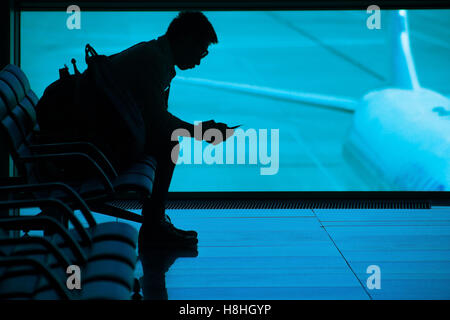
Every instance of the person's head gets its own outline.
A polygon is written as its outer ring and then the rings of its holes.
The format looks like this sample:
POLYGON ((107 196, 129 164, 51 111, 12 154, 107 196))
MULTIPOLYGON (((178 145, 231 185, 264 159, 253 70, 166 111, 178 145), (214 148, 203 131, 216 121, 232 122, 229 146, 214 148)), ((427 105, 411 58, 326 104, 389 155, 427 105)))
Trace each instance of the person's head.
POLYGON ((208 53, 208 48, 211 43, 218 43, 217 35, 211 24, 205 16, 201 12, 193 11, 181 11, 178 15, 170 24, 167 30, 166 35, 170 43, 174 59, 175 65, 182 70, 193 68, 200 63, 201 59, 205 57, 208 53))

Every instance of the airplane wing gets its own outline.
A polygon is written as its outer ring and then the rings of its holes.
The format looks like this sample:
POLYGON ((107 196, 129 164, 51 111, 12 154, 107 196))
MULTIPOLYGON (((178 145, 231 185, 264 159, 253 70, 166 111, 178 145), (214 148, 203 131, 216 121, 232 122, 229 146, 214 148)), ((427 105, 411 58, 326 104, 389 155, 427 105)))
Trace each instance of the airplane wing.
POLYGON ((181 83, 212 88, 237 92, 245 94, 255 95, 277 100, 289 101, 294 103, 309 104, 318 107, 336 110, 348 113, 352 113, 355 111, 358 101, 354 99, 346 97, 340 97, 328 95, 301 92, 254 85, 241 83, 229 82, 208 79, 177 76, 174 80, 181 83))

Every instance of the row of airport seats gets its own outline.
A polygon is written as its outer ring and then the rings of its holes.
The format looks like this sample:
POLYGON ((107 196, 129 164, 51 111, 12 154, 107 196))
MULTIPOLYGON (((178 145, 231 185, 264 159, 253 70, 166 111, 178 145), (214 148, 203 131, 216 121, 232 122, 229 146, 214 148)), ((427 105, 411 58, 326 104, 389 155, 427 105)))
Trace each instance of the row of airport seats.
POLYGON ((35 215, 4 217, 0 219, 0 228, 4 234, 0 236, 0 299, 43 299, 47 300, 74 299, 115 299, 126 300, 139 291, 134 275, 135 266, 137 261, 136 251, 137 231, 130 224, 112 222, 97 224, 86 204, 73 189, 62 183, 47 183, 45 184, 4 186, 0 187, 0 194, 9 196, 14 200, 0 201, 0 210, 24 208, 41 208, 41 212, 35 215), (32 193, 49 192, 53 190, 64 192, 78 202, 84 219, 89 227, 85 228, 67 204, 53 197, 45 197, 31 198, 25 195, 32 193), (53 216, 55 212, 69 220, 73 228, 67 228, 53 216), (7 235, 12 231, 20 231, 25 234, 13 238, 7 235))
POLYGON ((28 183, 51 181, 62 179, 73 188, 85 199, 92 211, 142 223, 142 216, 124 209, 130 207, 128 201, 141 202, 151 194, 155 175, 156 161, 152 156, 144 156, 124 170, 117 172, 105 155, 93 144, 85 141, 45 144, 39 143, 40 132, 36 117, 35 107, 38 101, 37 97, 31 89, 27 78, 21 69, 13 65, 9 65, 0 72, 0 118, 4 139, 8 141, 11 155, 20 176, 26 177, 28 183), (40 170, 49 162, 61 164, 74 161, 93 174, 90 179, 84 178, 80 180, 75 177, 57 175, 56 179, 50 176, 48 171, 40 170))
POLYGON ((151 195, 156 165, 156 161, 150 156, 144 157, 126 169, 118 172, 107 158, 95 145, 83 141, 46 144, 40 143, 40 133, 35 110, 38 99, 32 90, 24 72, 15 65, 7 65, 0 73, 0 141, 6 142, 17 173, 16 177, 0 179, 0 299, 128 299, 138 292, 138 283, 134 277, 136 261, 137 229, 123 222, 96 223, 92 211, 120 218, 142 222, 141 216, 127 210, 128 202, 139 203, 151 195), (53 172, 47 169, 49 163, 57 164, 58 169, 74 162, 91 173, 88 177, 78 178, 59 171, 53 172), (68 282, 72 271, 76 273, 79 269, 81 289, 71 288, 68 282), (20 215, 20 208, 39 208, 39 214, 20 215), (78 211, 84 219, 80 221, 78 211))

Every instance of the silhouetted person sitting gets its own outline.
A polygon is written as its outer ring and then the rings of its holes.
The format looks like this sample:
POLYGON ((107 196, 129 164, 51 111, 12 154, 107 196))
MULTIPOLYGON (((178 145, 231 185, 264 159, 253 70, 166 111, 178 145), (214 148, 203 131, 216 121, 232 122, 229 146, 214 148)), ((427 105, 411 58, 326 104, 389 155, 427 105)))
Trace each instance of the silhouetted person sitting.
MULTIPOLYGON (((212 26, 206 17, 200 12, 181 12, 170 24, 166 33, 155 40, 139 43, 111 57, 111 71, 115 73, 118 84, 129 91, 142 111, 146 130, 146 153, 154 156, 157 161, 157 169, 151 197, 145 201, 143 208, 144 221, 139 234, 139 246, 151 245, 172 246, 195 246, 197 242, 197 233, 193 231, 184 231, 174 227, 165 213, 165 208, 168 192, 179 151, 178 141, 171 141, 172 132, 177 129, 185 129, 189 134, 183 135, 194 137, 195 126, 180 119, 168 112, 168 99, 171 81, 175 76, 175 65, 181 70, 191 69, 199 65, 201 61, 208 53, 209 44, 218 42, 217 36, 212 26)), ((212 128, 225 132, 227 124, 209 121, 202 124, 202 132, 212 128)), ((224 139, 229 138, 224 135, 224 139)))

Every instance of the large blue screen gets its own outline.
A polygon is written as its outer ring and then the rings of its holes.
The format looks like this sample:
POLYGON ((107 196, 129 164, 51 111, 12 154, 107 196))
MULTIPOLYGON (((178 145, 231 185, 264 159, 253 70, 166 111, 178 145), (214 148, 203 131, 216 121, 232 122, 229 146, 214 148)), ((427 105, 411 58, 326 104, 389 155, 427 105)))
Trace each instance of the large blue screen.
MULTIPOLYGON (((244 124, 232 139, 214 148, 187 138, 182 141, 181 160, 174 173, 170 191, 311 191, 450 190, 450 58, 450 10, 410 10, 401 12, 381 11, 377 17, 377 12, 351 11, 204 12, 216 30, 220 43, 209 47, 209 54, 195 70, 178 71, 171 88, 169 111, 186 121, 193 122, 213 119, 231 125, 244 124)), ((88 42, 101 54, 117 53, 139 42, 154 39, 163 34, 177 12, 85 12, 81 9, 79 28, 69 28, 67 23, 72 13, 62 12, 21 12, 21 66, 30 79, 33 90, 40 96, 48 85, 58 78, 58 69, 75 57, 81 71, 85 69, 83 48, 88 42)))

